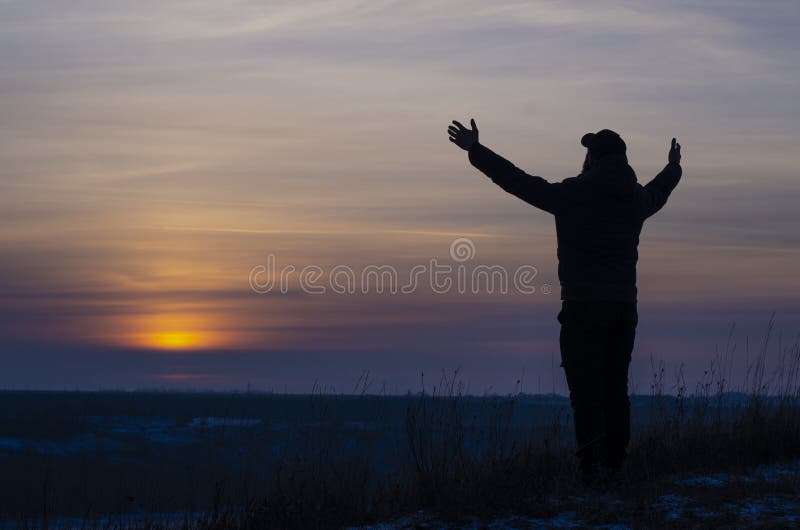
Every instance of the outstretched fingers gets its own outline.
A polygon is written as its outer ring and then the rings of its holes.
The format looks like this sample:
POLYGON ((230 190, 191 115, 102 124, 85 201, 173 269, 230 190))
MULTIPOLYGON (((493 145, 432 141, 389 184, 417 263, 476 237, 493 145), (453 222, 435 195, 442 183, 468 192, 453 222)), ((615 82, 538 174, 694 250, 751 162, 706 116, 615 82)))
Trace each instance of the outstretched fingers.
POLYGON ((681 157, 681 145, 677 142, 676 138, 672 138, 670 150, 668 156, 668 162, 673 163, 680 163, 681 157))

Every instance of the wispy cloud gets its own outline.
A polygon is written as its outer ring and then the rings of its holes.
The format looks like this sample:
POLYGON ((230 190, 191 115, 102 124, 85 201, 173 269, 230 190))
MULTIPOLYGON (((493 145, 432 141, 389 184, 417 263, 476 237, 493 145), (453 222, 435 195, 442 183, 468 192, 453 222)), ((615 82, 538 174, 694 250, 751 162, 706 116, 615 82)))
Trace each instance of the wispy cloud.
MULTIPOLYGON (((663 166, 669 139, 676 134, 684 146, 685 175, 669 206, 646 226, 641 249, 640 288, 668 323, 730 316, 736 303, 751 322, 770 303, 789 312, 796 293, 799 157, 797 8, 793 2, 651 2, 309 1, 81 1, 65 3, 0 0, 0 309, 15 339, 81 340, 81 333, 106 337, 98 325, 122 333, 158 313, 208 318, 215 332, 267 353, 302 348, 311 357, 335 346, 336 351, 381 349, 382 339, 398 342, 392 354, 420 364, 435 350, 444 358, 465 351, 477 358, 483 350, 511 364, 527 341, 544 351, 556 347, 551 323, 530 332, 531 322, 552 317, 557 299, 521 306, 489 299, 443 306, 429 299, 399 303, 366 301, 247 300, 246 272, 269 251, 295 263, 408 263, 444 253, 454 237, 474 237, 482 260, 533 264, 555 284, 555 239, 551 218, 500 192, 445 139, 448 121, 476 116, 483 141, 532 173, 556 180, 576 174, 582 161, 581 133, 610 126, 623 133, 640 180, 647 180, 663 166)), ((686 336, 686 352, 712 339, 698 331, 686 336)), ((644 327, 645 345, 676 333, 644 327)), ((186 365, 179 373, 208 373, 186 365)), ((142 378, 171 371, 155 367, 142 378)))

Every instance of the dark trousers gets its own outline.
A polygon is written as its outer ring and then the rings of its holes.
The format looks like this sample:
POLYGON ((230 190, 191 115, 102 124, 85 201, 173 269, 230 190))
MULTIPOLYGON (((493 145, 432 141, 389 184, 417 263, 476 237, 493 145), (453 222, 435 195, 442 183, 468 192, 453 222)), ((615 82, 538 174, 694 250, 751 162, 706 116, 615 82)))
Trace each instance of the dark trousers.
POLYGON ((613 471, 619 469, 624 461, 630 436, 630 403, 628 395, 628 372, 638 319, 636 302, 564 300, 558 317, 561 327, 560 335, 561 365, 565 370, 573 413, 580 468, 583 473, 593 473, 601 464, 613 471))

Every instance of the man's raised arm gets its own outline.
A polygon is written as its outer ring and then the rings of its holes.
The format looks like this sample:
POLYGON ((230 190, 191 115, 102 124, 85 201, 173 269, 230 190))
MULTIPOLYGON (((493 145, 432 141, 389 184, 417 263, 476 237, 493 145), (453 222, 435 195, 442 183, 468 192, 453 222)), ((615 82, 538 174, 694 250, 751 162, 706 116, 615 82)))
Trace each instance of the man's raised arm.
POLYGON ((662 208, 667 201, 669 196, 680 180, 682 173, 682 169, 680 165, 681 156, 680 145, 673 137, 668 157, 668 163, 662 171, 652 180, 640 189, 640 198, 642 207, 643 215, 646 218, 654 214, 662 208))
POLYGON ((529 175, 509 161, 478 142, 478 130, 474 120, 470 120, 472 129, 468 129, 457 121, 447 128, 451 141, 463 149, 467 150, 471 164, 492 179, 495 183, 508 192, 541 209, 554 214, 563 206, 565 191, 561 183, 551 183, 540 177, 529 175))

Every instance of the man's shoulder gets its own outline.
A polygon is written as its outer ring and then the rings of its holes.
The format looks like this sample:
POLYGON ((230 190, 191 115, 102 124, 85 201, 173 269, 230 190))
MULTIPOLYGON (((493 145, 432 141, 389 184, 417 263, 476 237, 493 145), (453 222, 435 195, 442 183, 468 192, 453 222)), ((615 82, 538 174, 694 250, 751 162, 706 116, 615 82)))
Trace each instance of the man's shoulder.
POLYGON ((575 197, 582 194, 591 187, 592 181, 586 178, 586 174, 581 174, 574 177, 565 178, 560 182, 560 186, 567 195, 575 197))

